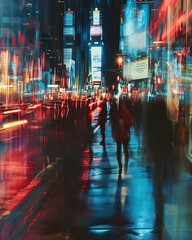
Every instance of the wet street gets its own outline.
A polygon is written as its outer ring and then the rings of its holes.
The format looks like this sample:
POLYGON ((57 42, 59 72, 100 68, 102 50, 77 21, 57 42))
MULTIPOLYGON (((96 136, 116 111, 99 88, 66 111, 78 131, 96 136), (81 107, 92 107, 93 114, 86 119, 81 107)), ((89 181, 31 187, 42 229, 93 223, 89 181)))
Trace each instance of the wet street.
POLYGON ((60 136, 58 137, 57 131, 53 125, 53 114, 39 108, 39 109, 24 117, 28 120, 28 124, 24 126, 21 126, 0 131, 0 178, 1 208, 2 210, 7 201, 12 199, 18 192, 20 190, 26 187, 34 178, 37 175, 49 164, 52 156, 61 156, 61 150, 62 146, 57 144, 62 142, 63 133, 64 132, 60 131, 60 136))
POLYGON ((71 0, 0 0, 0 240, 192 240, 192 0, 71 0))
MULTIPOLYGON (((190 240, 192 232, 191 227, 192 222, 191 213, 192 209, 191 204, 192 192, 191 194, 192 180, 192 176, 186 166, 186 160, 184 156, 184 146, 179 145, 174 147, 167 159, 168 163, 165 168, 162 175, 160 167, 156 169, 155 159, 148 150, 145 141, 144 134, 140 134, 142 145, 138 146, 138 138, 133 127, 131 130, 131 139, 129 147, 130 156, 127 168, 124 168, 120 176, 116 156, 116 146, 111 134, 111 126, 109 120, 106 129, 106 150, 100 145, 101 137, 99 129, 95 131, 93 143, 93 154, 90 154, 89 149, 84 149, 82 154, 75 153, 69 148, 68 154, 65 155, 62 173, 55 184, 54 189, 45 203, 37 213, 24 233, 19 239, 29 240, 38 239, 46 239, 55 240, 59 239, 76 240, 112 240, 116 239, 145 240, 170 240, 174 239, 179 240, 190 240)), ((161 157, 165 157, 162 153, 161 157)))

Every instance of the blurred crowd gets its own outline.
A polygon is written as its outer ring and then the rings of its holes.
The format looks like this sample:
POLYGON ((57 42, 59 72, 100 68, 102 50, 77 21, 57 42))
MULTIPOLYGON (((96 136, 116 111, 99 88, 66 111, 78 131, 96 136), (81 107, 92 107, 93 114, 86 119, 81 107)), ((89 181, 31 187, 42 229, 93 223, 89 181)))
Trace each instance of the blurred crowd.
POLYGON ((123 163, 127 169, 129 158, 129 147, 131 139, 130 128, 134 131, 136 136, 138 149, 143 150, 157 163, 157 171, 163 173, 165 166, 170 165, 170 154, 172 154, 174 146, 185 146, 186 142, 186 131, 183 120, 179 118, 178 122, 171 121, 168 116, 168 109, 166 99, 160 96, 150 101, 146 101, 138 95, 131 98, 123 97, 118 97, 120 98, 102 96, 97 101, 89 100, 83 100, 85 101, 68 99, 65 103, 66 108, 60 111, 60 117, 57 118, 57 127, 64 130, 64 143, 65 149, 69 156, 76 158, 84 151, 88 151, 91 159, 93 155, 92 146, 94 131, 93 121, 97 121, 96 126, 100 127, 101 140, 100 143, 105 151, 106 147, 106 126, 107 122, 110 123, 112 136, 116 144, 116 156, 120 174, 122 171, 123 163), (65 114, 61 113, 66 110, 65 114))

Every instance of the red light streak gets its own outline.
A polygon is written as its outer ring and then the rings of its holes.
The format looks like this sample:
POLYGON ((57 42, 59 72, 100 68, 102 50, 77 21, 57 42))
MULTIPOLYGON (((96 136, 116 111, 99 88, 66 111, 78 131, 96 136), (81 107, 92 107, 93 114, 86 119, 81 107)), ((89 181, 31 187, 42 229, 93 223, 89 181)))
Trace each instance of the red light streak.
POLYGON ((154 13, 157 14, 154 19, 153 17, 149 25, 149 30, 151 35, 156 33, 156 39, 162 39, 160 40, 165 41, 169 38, 170 40, 174 40, 180 33, 182 30, 182 34, 185 34, 190 29, 184 29, 187 20, 192 19, 192 7, 189 8, 188 13, 184 10, 181 11, 182 7, 181 6, 181 1, 179 0, 164 0, 161 5, 159 9, 155 9, 158 10, 154 13), (158 29, 162 29, 163 27, 163 32, 159 31, 158 33, 157 31, 158 29), (170 27, 167 26, 166 22, 169 22, 170 27))
POLYGON ((21 112, 21 110, 19 109, 14 109, 16 110, 12 110, 4 111, 3 113, 4 115, 9 114, 21 112))
POLYGON ((41 104, 36 104, 32 106, 27 107, 29 108, 27 109, 36 109, 36 108, 41 106, 41 104))
POLYGON ((29 122, 26 120, 18 120, 20 121, 11 122, 3 124, 2 128, 5 129, 11 128, 14 127, 21 125, 27 124, 29 122))

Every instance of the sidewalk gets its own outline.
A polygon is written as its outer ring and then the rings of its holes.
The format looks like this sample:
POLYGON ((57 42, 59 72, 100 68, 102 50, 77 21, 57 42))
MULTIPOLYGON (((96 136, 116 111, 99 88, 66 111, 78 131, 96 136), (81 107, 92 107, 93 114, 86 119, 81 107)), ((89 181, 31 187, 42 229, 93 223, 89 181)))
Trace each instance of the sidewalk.
POLYGON ((129 148, 130 156, 127 169, 123 169, 122 174, 119 176, 118 165, 116 155, 116 145, 111 135, 111 126, 108 120, 106 127, 106 150, 100 145, 101 137, 99 127, 95 133, 92 148, 93 152, 92 159, 88 149, 86 148, 80 161, 81 167, 80 173, 70 166, 65 168, 65 172, 69 173, 67 178, 64 176, 55 191, 41 210, 41 214, 37 216, 36 220, 26 230, 22 240, 45 239, 70 239, 83 240, 87 239, 100 240, 135 239, 135 240, 164 239, 169 240, 177 238, 191 240, 191 218, 188 216, 191 211, 191 205, 190 200, 192 196, 191 191, 191 176, 182 167, 178 173, 176 168, 177 177, 174 173, 167 172, 164 185, 154 188, 154 175, 155 171, 154 166, 142 147, 138 147, 138 142, 133 128, 131 128, 131 139, 129 148))
MULTIPOLYGON (((137 186, 139 181, 146 182, 145 177, 141 177, 143 173, 144 166, 142 164, 144 158, 141 151, 137 145, 137 139, 134 130, 131 128, 130 157, 128 165, 128 169, 123 170, 120 178, 118 165, 116 157, 116 144, 111 135, 111 125, 109 120, 106 125, 106 150, 100 144, 101 136, 99 127, 95 132, 92 146, 93 154, 91 156, 88 149, 84 150, 81 161, 81 174, 77 176, 75 170, 68 167, 65 172, 70 172, 67 179, 63 180, 52 197, 44 207, 39 218, 27 229, 22 239, 26 239, 30 240, 37 239, 76 239, 81 240, 90 239, 95 240, 130 239, 134 236, 139 237, 133 239, 141 239, 139 233, 134 232, 132 224, 130 227, 125 225, 127 216, 129 212, 134 216, 138 217, 140 210, 135 210, 136 214, 130 209, 130 205, 126 202, 126 197, 129 197, 129 189, 134 189, 134 201, 137 200, 137 190, 139 186, 137 186), (130 237, 122 238, 123 231, 130 237), (123 214, 123 209, 126 210, 123 214), (68 226, 70 230, 68 233, 68 226)), ((148 199, 144 194, 145 189, 143 189, 141 195, 148 199)), ((140 229, 138 231, 144 231, 140 229)))
MULTIPOLYGON (((23 232, 45 200, 49 195, 50 191, 54 188, 54 184, 63 168, 66 160, 61 157, 57 157, 53 162, 44 164, 43 159, 39 159, 40 153, 33 157, 33 159, 29 159, 25 156, 20 156, 20 159, 15 159, 14 152, 19 152, 18 145, 14 151, 7 150, 6 157, 4 154, 0 155, 2 157, 0 167, 1 182, 0 189, 1 195, 0 204, 1 202, 0 211, 0 239, 15 239, 23 232)), ((20 134, 19 141, 27 142, 28 135, 27 128, 19 128, 14 131, 18 131, 17 134, 20 134)), ((4 142, 7 136, 1 135, 0 151, 4 151, 5 146, 7 147, 8 142, 4 142)), ((94 113, 94 120, 92 124, 93 128, 97 129, 97 118, 98 114, 96 110, 94 113)), ((31 127, 40 128, 42 124, 37 122, 34 126, 32 122, 31 127)), ((10 131, 9 135, 10 139, 15 137, 13 131, 10 131)), ((26 151, 30 151, 30 147, 25 149, 26 151)))
MULTIPOLYGON (((45 168, 37 174, 37 170, 35 170, 36 165, 32 165, 34 169, 29 171, 34 173, 27 181, 26 176, 21 176, 22 172, 21 173, 20 169, 26 169, 32 167, 25 164, 28 163, 23 161, 21 162, 11 162, 12 167, 6 168, 7 174, 11 176, 10 183, 8 188, 10 192, 9 199, 1 199, 0 218, 0 233, 1 239, 16 239, 26 228, 42 205, 45 200, 49 195, 49 194, 54 188, 54 184, 62 171, 65 163, 62 158, 57 158, 55 162, 51 163, 45 168), (22 179, 26 179, 22 184, 13 184, 16 183, 16 179, 22 179)), ((105 151, 103 151, 103 147, 99 144, 101 140, 100 130, 97 124, 97 117, 98 113, 96 111, 93 123, 94 132, 93 155, 93 159, 100 158, 108 152, 108 157, 112 157, 111 165, 113 173, 118 173, 118 167, 116 159, 115 147, 115 143, 111 135, 111 128, 109 120, 106 127, 106 144, 107 146, 105 151)), ((93 164, 89 173, 90 177, 95 171, 105 171, 105 168, 107 168, 107 161, 106 164, 99 166, 93 164)))
MULTIPOLYGON (((71 224, 70 239, 85 240, 83 239, 102 240, 131 239, 139 240, 138 239, 146 240, 151 239, 164 239, 168 240, 177 238, 189 240, 191 232, 191 218, 189 218, 189 212, 191 212, 191 206, 190 202, 191 196, 190 192, 191 182, 191 177, 185 169, 181 167, 175 162, 176 165, 172 173, 166 171, 165 184, 156 188, 154 185, 155 168, 150 157, 142 146, 138 146, 138 139, 133 128, 131 128, 131 134, 129 148, 130 155, 127 169, 123 169, 122 173, 120 176, 116 155, 116 145, 111 134, 111 126, 108 120, 106 128, 106 150, 100 145, 101 137, 99 129, 95 134, 93 145, 93 157, 89 166, 89 172, 86 179, 84 176, 84 186, 87 182, 87 187, 81 193, 81 199, 86 205, 86 211, 77 214, 73 219, 75 219, 71 224)), ((42 227, 49 227, 51 225, 40 225, 42 227)), ((65 239, 65 234, 60 235, 65 239)), ((142 135, 140 141, 142 144, 142 135)), ((38 226, 36 230, 41 228, 38 226)), ((52 239, 50 235, 48 239, 52 239)))
MULTIPOLYGON (((87 148, 83 153, 80 174, 75 171, 71 171, 71 166, 64 170, 69 173, 67 180, 64 177, 62 182, 41 211, 41 215, 37 219, 26 231, 27 236, 21 239, 33 240, 34 239, 70 239, 83 240, 87 239, 100 240, 135 239, 135 240, 164 239, 168 240, 173 239, 191 240, 191 217, 190 219, 191 206, 190 199, 192 198, 191 187, 191 177, 189 173, 175 161, 173 171, 167 170, 163 185, 155 187, 155 173, 154 162, 143 148, 138 146, 138 140, 133 128, 131 128, 131 140, 129 146, 130 156, 127 169, 123 169, 122 174, 119 176, 118 165, 116 155, 116 145, 111 135, 111 126, 108 120, 106 127, 106 150, 100 144, 101 136, 99 127, 95 132, 92 146, 93 154, 91 157, 87 148)), ((178 154, 173 156, 178 160, 178 154)))

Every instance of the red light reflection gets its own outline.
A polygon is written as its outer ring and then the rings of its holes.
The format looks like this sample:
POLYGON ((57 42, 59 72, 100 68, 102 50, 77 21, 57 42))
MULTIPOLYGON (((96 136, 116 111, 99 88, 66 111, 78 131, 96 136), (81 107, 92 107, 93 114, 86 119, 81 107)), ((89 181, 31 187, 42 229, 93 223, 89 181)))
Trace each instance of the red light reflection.
POLYGON ((188 27, 186 30, 186 21, 188 21, 192 19, 192 5, 187 12, 181 5, 181 1, 179 0, 163 0, 163 1, 159 9, 153 14, 157 15, 153 17, 149 25, 149 31, 151 35, 157 34, 156 35, 156 40, 162 39, 161 40, 161 41, 165 41, 169 38, 170 40, 174 40, 180 33, 184 34, 190 30, 188 27), (169 24, 166 23, 169 22, 169 24))

